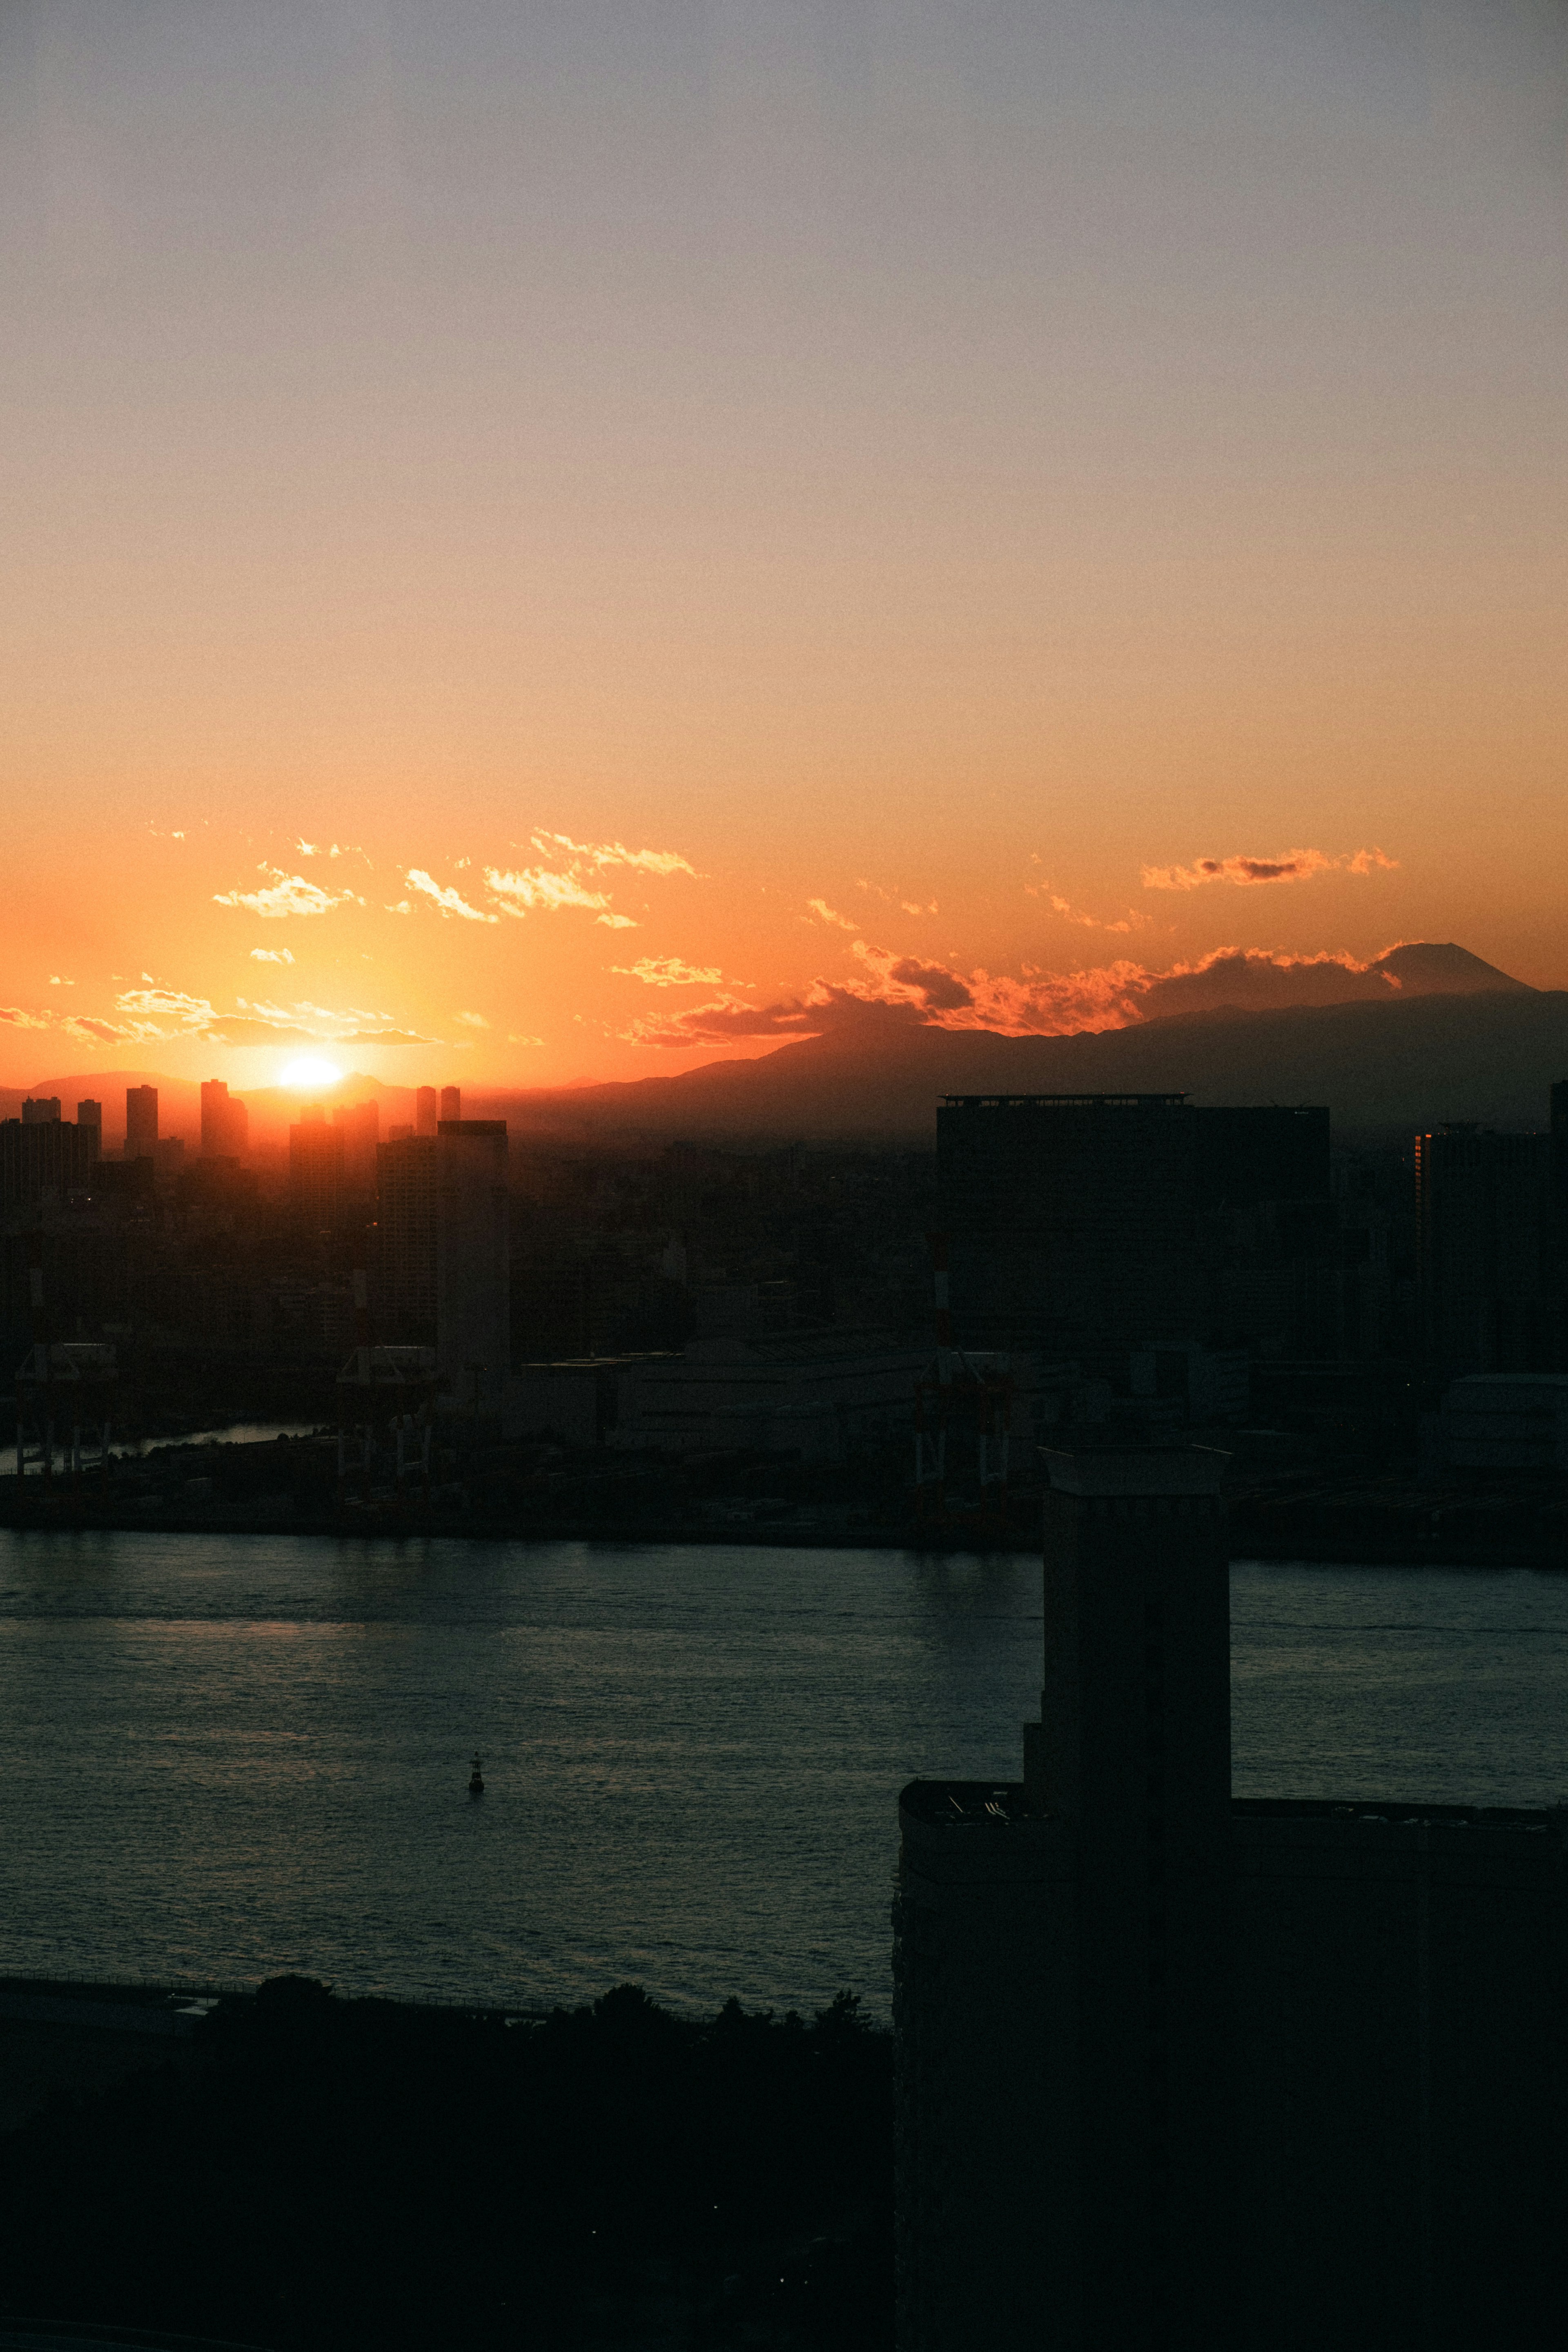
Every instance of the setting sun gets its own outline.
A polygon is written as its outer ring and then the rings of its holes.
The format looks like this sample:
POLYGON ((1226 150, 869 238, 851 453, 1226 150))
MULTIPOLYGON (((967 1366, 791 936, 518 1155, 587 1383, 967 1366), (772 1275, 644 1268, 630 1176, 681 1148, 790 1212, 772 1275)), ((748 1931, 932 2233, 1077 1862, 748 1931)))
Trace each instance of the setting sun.
POLYGON ((284 1087, 302 1090, 315 1090, 336 1086, 343 1075, 338 1066, 322 1057, 307 1055, 291 1060, 282 1070, 280 1082, 284 1087))

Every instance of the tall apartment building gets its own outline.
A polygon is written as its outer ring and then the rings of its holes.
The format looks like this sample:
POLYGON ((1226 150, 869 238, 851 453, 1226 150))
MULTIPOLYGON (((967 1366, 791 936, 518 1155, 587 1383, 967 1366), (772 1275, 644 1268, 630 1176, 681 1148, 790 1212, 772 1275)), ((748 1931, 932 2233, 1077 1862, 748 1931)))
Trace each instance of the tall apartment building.
POLYGON ((87 1132, 90 1157, 95 1163, 101 1158, 102 1110, 101 1103, 96 1099, 88 1098, 78 1101, 76 1108, 76 1125, 87 1132))
POLYGON ((158 1089, 148 1085, 126 1088, 126 1128, 124 1157, 129 1160, 145 1159, 156 1160, 159 1137, 158 1089))
POLYGON ((90 1189, 97 1160, 98 1131, 89 1124, 65 1122, 58 1118, 44 1119, 10 1118, 0 1123, 0 1211, 35 1208, 49 1203, 63 1204, 71 1192, 90 1189))
POLYGON ((248 1144, 248 1111, 242 1100, 230 1097, 226 1082, 214 1079, 201 1086, 201 1153, 204 1159, 219 1158, 237 1160, 244 1157, 248 1144))
POLYGON ((22 1123, 26 1126, 58 1124, 61 1119, 61 1103, 59 1097, 46 1097, 35 1098, 28 1097, 24 1102, 21 1114, 22 1123))
POLYGON ((381 1344, 435 1345, 437 1328, 437 1149, 435 1138, 409 1135, 378 1146, 375 1258, 375 1327, 381 1344))
POLYGON ((459 1121, 462 1118, 460 1088, 454 1086, 447 1086, 440 1090, 439 1118, 441 1121, 459 1121))
POLYGON ((430 1087, 420 1087, 416 1092, 416 1129, 418 1137, 435 1139, 438 1120, 438 1100, 437 1089, 430 1087))
POLYGON ((327 1122, 322 1104, 305 1106, 299 1122, 289 1128, 289 1199, 293 1212, 318 1232, 331 1227, 337 1222, 343 1191, 343 1136, 341 1129, 327 1122))
POLYGON ((343 1133, 343 1180, 348 1191, 363 1193, 374 1190, 376 1175, 376 1158, 380 1137, 379 1107, 374 1098, 356 1105, 335 1105, 332 1114, 333 1122, 343 1133))
POLYGON ((507 1127, 504 1121, 441 1120, 437 1146, 437 1341, 439 1372, 448 1395, 476 1410, 497 1410, 510 1369, 510 1271, 507 1127))
POLYGON ((1447 1125, 1415 1137, 1417 1274, 1422 1336, 1428 1355, 1452 1373, 1531 1372, 1555 1369, 1558 1337, 1553 1306, 1552 1139, 1549 1134, 1502 1134, 1467 1125, 1447 1125))
POLYGON ((1021 1780, 914 1781, 903 1790, 895 1957, 900 2352, 981 2352, 1039 2342, 1063 2352, 1316 2352, 1330 2342, 1369 2352, 1468 2352, 1479 2343, 1539 2346, 1556 2341, 1568 1967, 1568 1861, 1562 1814, 1361 1797, 1235 1801, 1230 1796, 1227 1569, 1219 1454, 1199 1449, 1048 1455, 1041 1720, 1026 1727, 1021 1780))
POLYGON ((1329 1202, 1329 1115, 1325 1108, 1197 1108, 1173 1095, 947 1097, 938 1111, 939 1221, 949 1238, 953 1339, 960 1346, 1038 1351, 1115 1381, 1125 1377, 1129 1350, 1222 1337, 1227 1321, 1218 1277, 1230 1221, 1263 1202, 1329 1202))

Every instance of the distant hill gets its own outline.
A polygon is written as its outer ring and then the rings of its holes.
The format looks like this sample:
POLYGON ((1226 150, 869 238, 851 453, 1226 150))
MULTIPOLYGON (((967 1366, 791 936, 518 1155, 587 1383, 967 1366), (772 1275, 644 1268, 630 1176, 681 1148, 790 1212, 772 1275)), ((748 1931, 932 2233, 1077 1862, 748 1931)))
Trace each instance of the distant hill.
MULTIPOLYGON (((505 1117, 516 1133, 583 1140, 619 1137, 727 1140, 931 1139, 936 1101, 942 1093, 1183 1091, 1205 1103, 1327 1102, 1342 1136, 1391 1137, 1446 1119, 1471 1119, 1510 1129, 1544 1127, 1549 1083, 1568 1074, 1568 992, 1534 990, 1453 943, 1413 942, 1394 949, 1360 973, 1337 963, 1282 965, 1237 954, 1154 982, 1144 1000, 1153 1016, 1118 1031, 1026 1037, 932 1025, 915 1006, 838 1002, 822 1034, 793 1041, 754 1059, 717 1061, 682 1074, 572 1088, 510 1090, 464 1085, 464 1111, 470 1117, 505 1117)), ((199 1087, 153 1073, 118 1071, 41 1081, 27 1092, 59 1095, 66 1118, 83 1095, 102 1099, 111 1149, 122 1132, 125 1087, 157 1084, 163 1132, 199 1134, 199 1087)), ((244 1089, 256 1141, 279 1141, 300 1098, 278 1088, 244 1089)), ((413 1118, 414 1091, 353 1073, 333 1098, 380 1101, 384 1126, 413 1118)), ((0 1090, 0 1116, 16 1116, 23 1090, 0 1090)))
POLYGON ((586 1137, 609 1131, 706 1138, 931 1138, 937 1097, 944 1093, 1183 1091, 1205 1103, 1327 1102, 1342 1137, 1386 1138, 1447 1119, 1471 1119, 1510 1129, 1545 1127, 1550 1082, 1568 1074, 1568 992, 1522 989, 1416 995, 1253 1013, 1226 1007, 1094 1034, 1018 1037, 935 1028, 907 1018, 901 1008, 865 1007, 866 1017, 752 1061, 714 1064, 687 1074, 557 1094, 488 1097, 487 1109, 521 1129, 549 1128, 586 1137))

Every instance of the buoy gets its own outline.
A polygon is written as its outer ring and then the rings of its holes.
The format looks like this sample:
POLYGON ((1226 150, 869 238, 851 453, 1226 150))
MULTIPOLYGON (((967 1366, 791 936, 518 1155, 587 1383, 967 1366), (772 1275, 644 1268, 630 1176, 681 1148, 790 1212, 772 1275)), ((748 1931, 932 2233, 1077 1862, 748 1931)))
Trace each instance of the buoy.
POLYGON ((484 1793, 484 1781, 482 1777, 481 1759, 478 1753, 473 1756, 470 1778, 468 1783, 468 1791, 471 1796, 477 1796, 484 1793))

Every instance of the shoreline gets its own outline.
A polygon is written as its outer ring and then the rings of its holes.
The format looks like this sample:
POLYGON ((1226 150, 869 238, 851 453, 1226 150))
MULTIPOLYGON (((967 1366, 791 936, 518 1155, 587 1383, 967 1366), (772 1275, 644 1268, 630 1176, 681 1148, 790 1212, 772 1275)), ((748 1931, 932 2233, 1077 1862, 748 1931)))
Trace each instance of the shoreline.
MULTIPOLYGON (((476 1544, 558 1543, 848 1550, 899 1550, 935 1556, 1034 1553, 1040 1543, 1022 1529, 987 1536, 959 1528, 941 1536, 906 1527, 833 1521, 741 1520, 729 1523, 566 1518, 546 1521, 479 1517, 471 1512, 363 1507, 303 1512, 148 1509, 58 1494, 35 1503, 10 1496, 0 1501, 0 1528, 17 1533, 108 1533, 416 1540, 458 1538, 476 1544)), ((1559 1529, 1486 1529, 1466 1506, 1373 1510, 1312 1501, 1297 1511, 1274 1498, 1260 1511, 1247 1497, 1231 1509, 1232 1559, 1335 1566, 1568 1570, 1568 1540, 1559 1529)))

